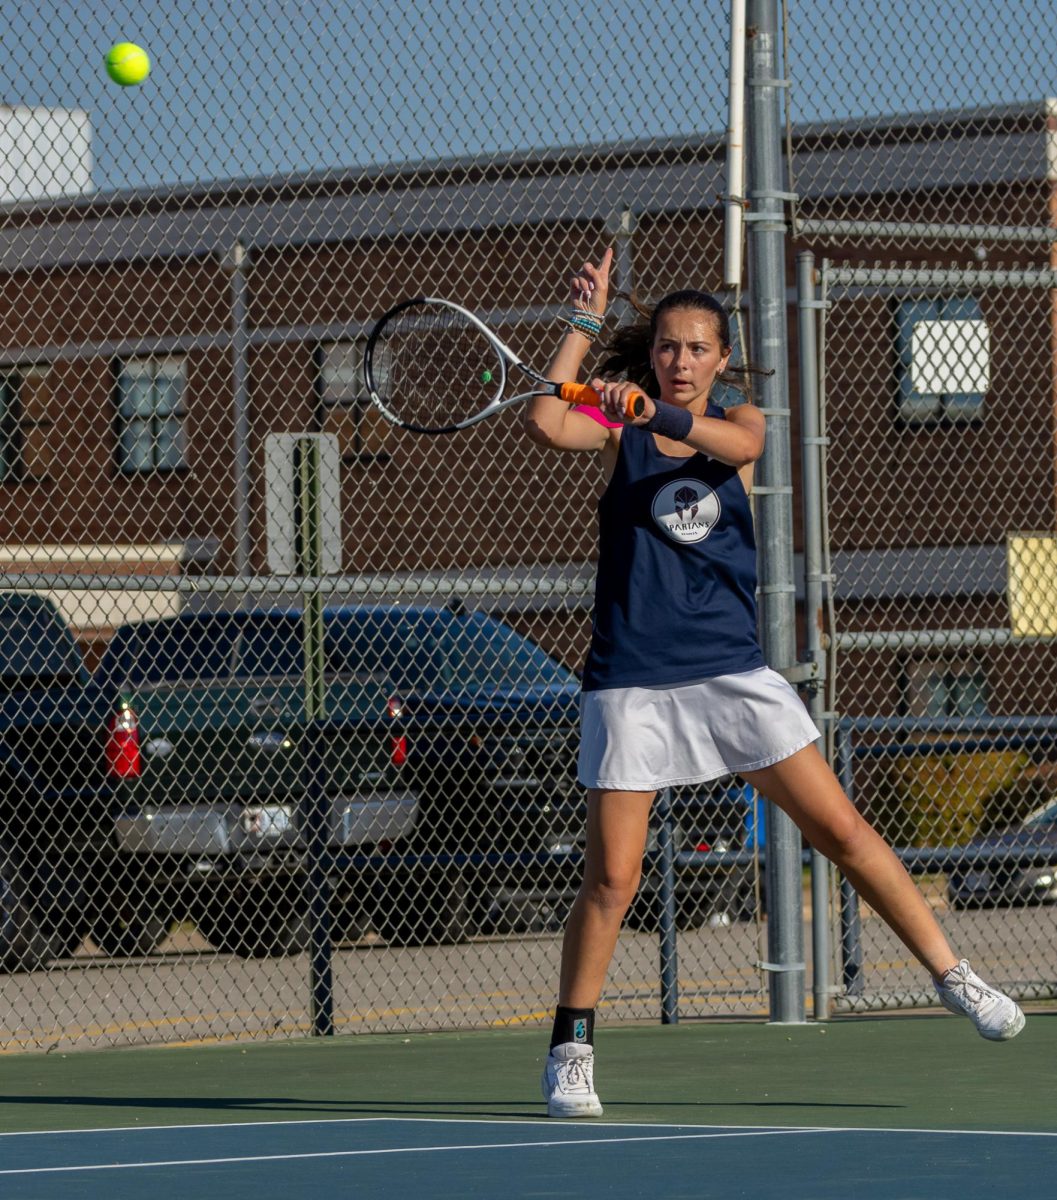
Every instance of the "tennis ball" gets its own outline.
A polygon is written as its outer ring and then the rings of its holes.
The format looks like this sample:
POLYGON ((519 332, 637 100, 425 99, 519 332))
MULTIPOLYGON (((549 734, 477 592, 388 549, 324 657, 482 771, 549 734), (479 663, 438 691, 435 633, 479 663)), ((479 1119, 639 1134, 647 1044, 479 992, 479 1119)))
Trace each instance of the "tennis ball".
POLYGON ((482 384, 487 384, 493 381, 492 371, 486 369, 481 372, 481 380, 482 384))
POLYGON ((107 54, 105 62, 108 75, 115 82, 124 87, 137 85, 147 78, 150 71, 150 61, 148 55, 141 47, 129 42, 121 42, 114 45, 107 54))

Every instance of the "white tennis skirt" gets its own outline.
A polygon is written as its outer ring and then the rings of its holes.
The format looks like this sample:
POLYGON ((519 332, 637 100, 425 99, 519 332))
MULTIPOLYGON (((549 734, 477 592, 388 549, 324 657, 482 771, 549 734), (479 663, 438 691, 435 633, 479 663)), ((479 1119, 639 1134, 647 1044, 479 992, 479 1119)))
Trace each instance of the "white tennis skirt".
POLYGON ((677 686, 635 687, 586 691, 581 696, 581 737, 578 767, 579 782, 587 788, 630 791, 651 791, 664 787, 703 782, 772 765, 817 740, 821 735, 793 687, 775 671, 766 667, 677 686))

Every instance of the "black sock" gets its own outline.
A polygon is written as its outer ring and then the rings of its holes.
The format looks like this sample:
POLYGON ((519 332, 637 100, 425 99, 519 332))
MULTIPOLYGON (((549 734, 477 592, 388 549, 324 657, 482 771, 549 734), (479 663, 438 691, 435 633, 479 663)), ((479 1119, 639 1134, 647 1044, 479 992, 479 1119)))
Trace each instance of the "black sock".
POLYGON ((556 1010, 550 1046, 573 1042, 580 1044, 593 1045, 593 1037, 595 1010, 573 1008, 558 1006, 556 1010))

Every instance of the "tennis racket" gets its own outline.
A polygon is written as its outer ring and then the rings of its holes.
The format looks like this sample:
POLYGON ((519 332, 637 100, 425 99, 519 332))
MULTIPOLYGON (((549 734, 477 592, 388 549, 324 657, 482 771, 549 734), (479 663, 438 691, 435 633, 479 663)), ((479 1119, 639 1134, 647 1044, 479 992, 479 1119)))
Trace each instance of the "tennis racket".
MULTIPOLYGON (((526 364, 477 317, 457 304, 440 299, 419 297, 402 301, 377 321, 366 343, 363 362, 364 378, 371 401, 388 420, 402 428, 423 434, 443 434, 465 429, 533 396, 553 395, 570 404, 599 405, 600 394, 585 384, 552 382, 526 364), (506 396, 510 368, 520 371, 531 383, 530 390, 506 396)), ((628 396, 626 412, 629 419, 643 415, 645 395, 636 391, 628 396)))

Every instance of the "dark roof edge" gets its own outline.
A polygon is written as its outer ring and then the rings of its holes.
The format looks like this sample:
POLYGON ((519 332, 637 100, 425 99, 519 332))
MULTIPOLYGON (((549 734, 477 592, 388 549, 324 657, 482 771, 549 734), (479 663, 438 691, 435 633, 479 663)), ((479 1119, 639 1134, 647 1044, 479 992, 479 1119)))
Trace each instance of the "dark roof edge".
MULTIPOLYGON (((101 210, 101 216, 117 202, 125 208, 161 208, 196 200, 230 202, 233 195, 248 197, 273 193, 287 194, 327 187, 338 189, 364 186, 373 191, 381 180, 412 187, 435 183, 438 175, 462 174, 468 178, 501 175, 537 174, 549 167, 567 169, 572 163, 587 168, 594 162, 614 166, 613 159, 659 159, 667 161, 684 153, 700 156, 703 151, 723 146, 727 133, 712 131, 660 141, 654 138, 591 144, 580 144, 497 153, 490 156, 460 156, 407 163, 383 163, 343 168, 329 168, 298 174, 278 174, 138 189, 102 191, 71 199, 45 199, 0 206, 0 217, 33 216, 101 210)), ((1038 102, 974 108, 923 111, 915 113, 793 124, 792 139, 803 143, 928 129, 941 124, 947 139, 961 126, 964 132, 984 120, 1030 122, 1046 117, 1047 101, 1041 98, 1038 102)))

